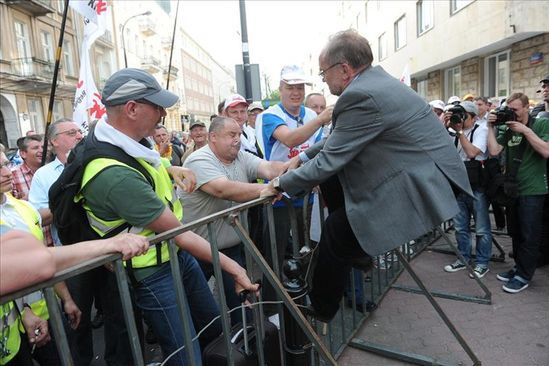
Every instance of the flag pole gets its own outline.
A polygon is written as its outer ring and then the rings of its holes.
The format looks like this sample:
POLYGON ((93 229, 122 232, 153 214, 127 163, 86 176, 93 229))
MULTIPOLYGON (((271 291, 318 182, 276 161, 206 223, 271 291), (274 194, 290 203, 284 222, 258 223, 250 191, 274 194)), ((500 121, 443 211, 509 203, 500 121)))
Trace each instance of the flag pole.
MULTIPOLYGON (((173 29, 172 36, 170 55, 168 67, 167 81, 166 84, 166 90, 169 90, 169 86, 171 73, 172 63, 174 45, 176 32, 179 4, 179 0, 177 2, 176 11, 173 29)), ((164 126, 165 122, 165 117, 166 119, 165 115, 162 120, 162 123, 164 126)))
POLYGON ((60 65, 60 61, 61 57, 63 42, 68 11, 69 5, 69 0, 65 0, 65 6, 62 19, 61 26, 60 34, 56 51, 55 58, 55 63, 53 76, 49 100, 48 110, 45 129, 45 133, 43 147, 43 151, 41 165, 42 166, 45 164, 47 155, 48 139, 47 139, 49 127, 52 121, 52 114, 54 105, 57 82, 60 65))

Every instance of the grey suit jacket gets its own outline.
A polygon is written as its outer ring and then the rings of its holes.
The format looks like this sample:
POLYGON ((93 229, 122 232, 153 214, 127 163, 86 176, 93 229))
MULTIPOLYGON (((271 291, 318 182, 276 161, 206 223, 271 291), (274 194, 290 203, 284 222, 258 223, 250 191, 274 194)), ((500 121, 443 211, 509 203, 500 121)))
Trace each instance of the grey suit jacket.
POLYGON ((352 229, 364 251, 371 255, 381 254, 420 236, 442 222, 455 216, 458 208, 452 187, 472 195, 465 168, 445 129, 426 103, 411 89, 377 66, 366 69, 342 93, 335 106, 332 120, 335 126, 328 138, 310 148, 306 155, 315 157, 300 168, 281 175, 280 186, 291 195, 297 195, 309 190, 334 174, 338 174, 344 193, 347 216, 352 229))

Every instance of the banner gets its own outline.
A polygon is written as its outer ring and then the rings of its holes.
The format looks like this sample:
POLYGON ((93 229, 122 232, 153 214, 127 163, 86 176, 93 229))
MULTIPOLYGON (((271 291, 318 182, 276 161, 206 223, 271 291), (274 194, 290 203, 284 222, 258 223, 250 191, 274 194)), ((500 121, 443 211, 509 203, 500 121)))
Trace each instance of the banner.
POLYGON ((73 120, 80 125, 85 135, 89 130, 89 125, 88 121, 90 116, 92 122, 100 119, 105 114, 105 108, 101 102, 101 96, 94 82, 92 72, 89 53, 91 47, 95 40, 104 34, 106 27, 108 7, 106 2, 101 0, 89 0, 83 1, 75 0, 71 0, 69 4, 73 9, 84 17, 84 33, 81 48, 80 59, 81 63, 80 68, 79 79, 77 85, 73 107, 73 120))

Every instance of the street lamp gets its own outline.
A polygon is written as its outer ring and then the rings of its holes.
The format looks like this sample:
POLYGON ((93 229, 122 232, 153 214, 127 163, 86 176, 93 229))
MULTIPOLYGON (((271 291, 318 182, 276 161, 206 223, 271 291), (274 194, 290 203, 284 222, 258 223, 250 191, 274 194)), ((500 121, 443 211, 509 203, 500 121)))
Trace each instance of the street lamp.
POLYGON ((122 41, 123 51, 125 66, 127 69, 128 65, 126 51, 126 47, 124 35, 125 31, 125 27, 129 20, 141 16, 146 16, 151 15, 151 11, 146 11, 146 12, 138 14, 135 15, 130 17, 124 22, 121 30, 122 36, 122 41))

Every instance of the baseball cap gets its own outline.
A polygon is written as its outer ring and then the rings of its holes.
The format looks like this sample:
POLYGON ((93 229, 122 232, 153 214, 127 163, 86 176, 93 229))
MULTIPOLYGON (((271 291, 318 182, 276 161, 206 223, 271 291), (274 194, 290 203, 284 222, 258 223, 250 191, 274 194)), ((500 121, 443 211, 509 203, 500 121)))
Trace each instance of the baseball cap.
POLYGON ((476 114, 474 115, 478 115, 478 109, 474 102, 468 101, 464 101, 459 104, 465 109, 466 112, 476 114))
POLYGON ((539 81, 541 82, 539 83, 549 82, 549 74, 547 75, 539 81))
POLYGON ((258 109, 262 111, 264 110, 263 106, 262 106, 261 102, 254 102, 250 104, 248 108, 248 112, 250 112, 256 109, 258 109))
POLYGON ((303 84, 312 85, 302 68, 296 65, 287 65, 282 68, 280 76, 281 81, 285 83, 290 85, 303 84))
POLYGON ((434 108, 442 110, 444 110, 445 104, 442 100, 434 100, 430 102, 429 101, 429 106, 430 105, 434 108))
POLYGON ((233 94, 226 98, 224 104, 223 110, 224 110, 230 107, 233 107, 239 104, 244 104, 248 107, 248 103, 244 97, 238 94, 233 94))
POLYGON ((190 127, 189 128, 190 130, 197 126, 206 127, 205 123, 199 120, 195 120, 195 121, 190 123, 190 127))
POLYGON ((451 96, 448 100, 447 104, 453 104, 457 102, 457 103, 461 102, 460 98, 457 96, 451 96))
POLYGON ((474 99, 474 95, 472 94, 466 94, 462 99, 463 101, 472 100, 474 99))
POLYGON ((178 101, 179 97, 175 94, 161 87, 157 80, 150 74, 143 70, 132 68, 126 68, 113 73, 106 82, 102 92, 102 103, 106 106, 112 106, 124 104, 128 101, 133 100, 144 99, 159 106, 166 108, 173 106, 178 101))

